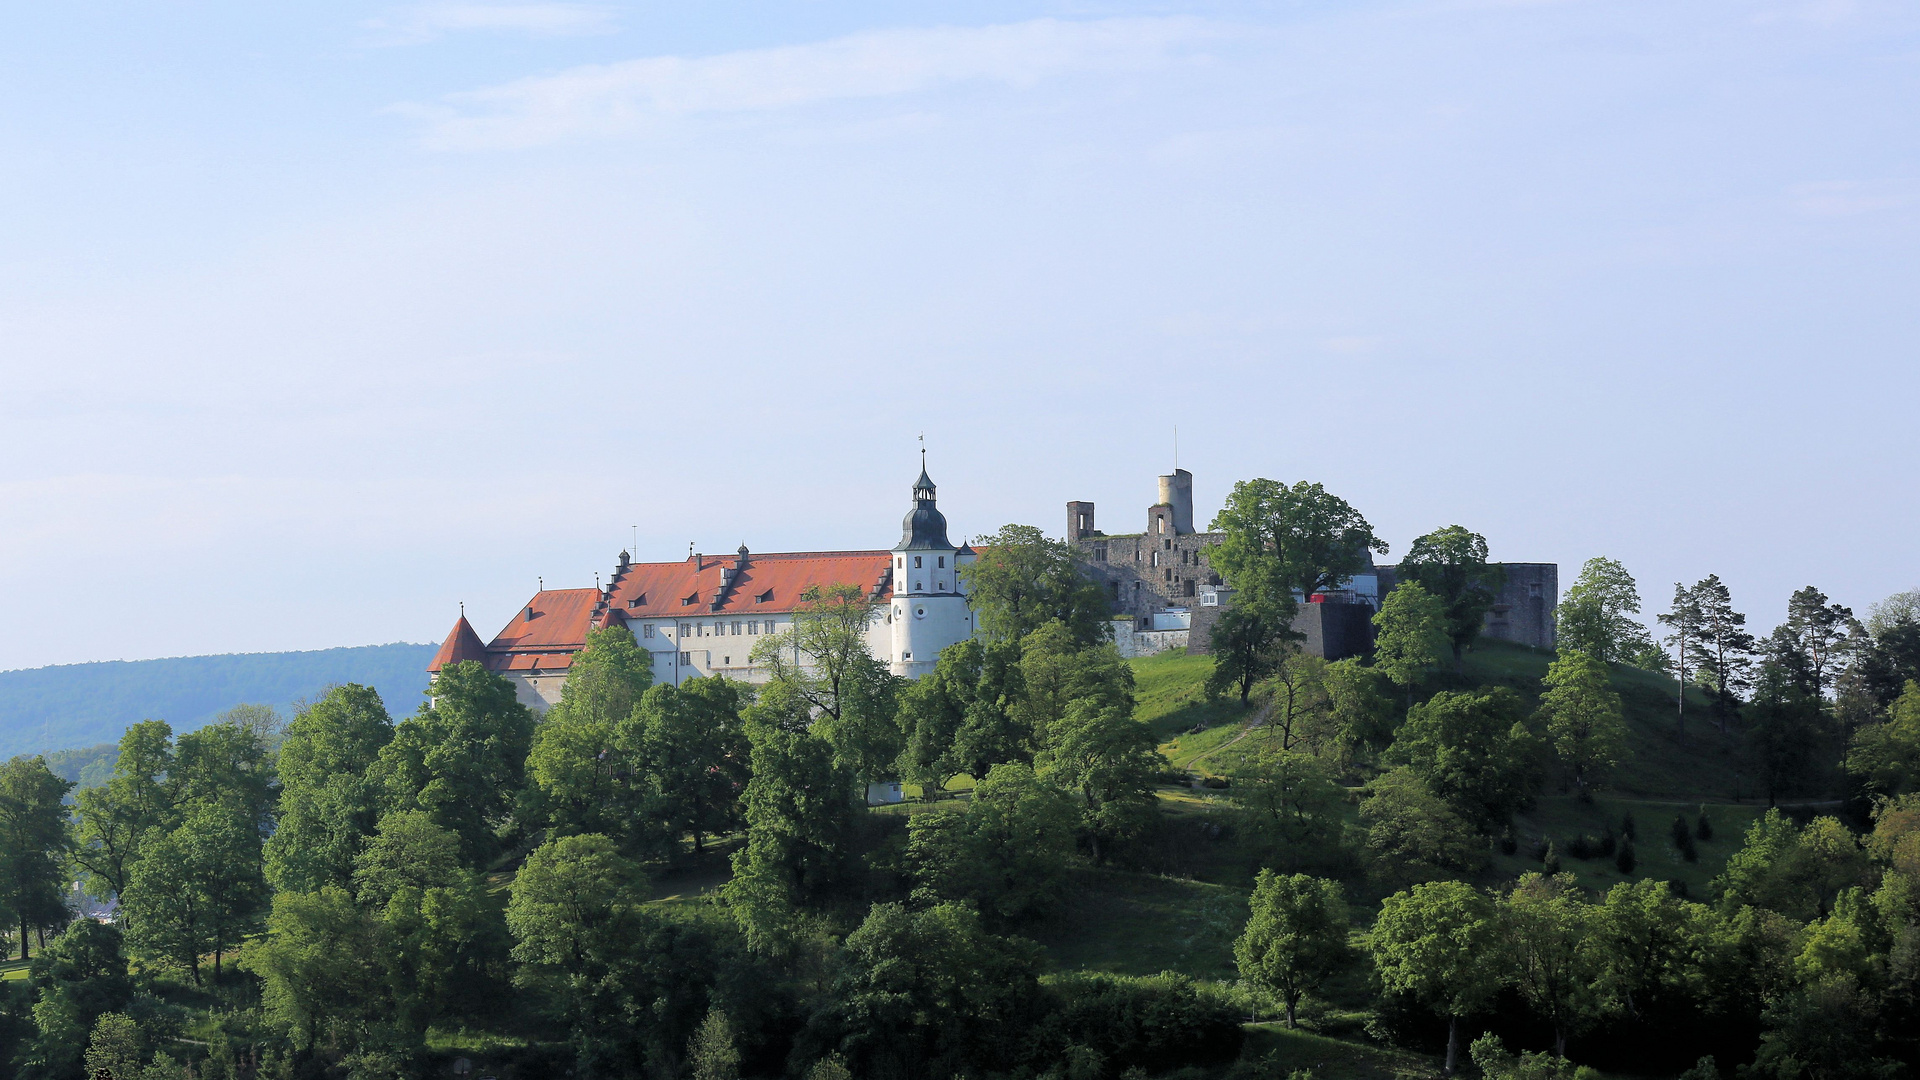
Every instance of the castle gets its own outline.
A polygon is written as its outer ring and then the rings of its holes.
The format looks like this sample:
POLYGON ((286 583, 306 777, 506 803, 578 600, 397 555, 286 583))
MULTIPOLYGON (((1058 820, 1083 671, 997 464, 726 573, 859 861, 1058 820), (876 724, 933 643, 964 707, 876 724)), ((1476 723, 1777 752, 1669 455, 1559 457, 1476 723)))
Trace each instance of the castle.
POLYGON ((976 558, 972 547, 952 542, 923 461, 899 542, 890 550, 754 554, 744 543, 729 557, 696 553, 679 562, 636 563, 622 550, 609 581, 602 588, 541 590, 520 608, 491 642, 483 643, 463 613, 427 669, 432 674, 453 663, 474 659, 511 681, 521 702, 541 712, 558 702, 572 658, 584 646, 590 629, 626 626, 651 657, 655 681, 677 685, 687 679, 717 674, 750 683, 768 677, 750 661, 754 645, 790 628, 802 594, 812 587, 853 586, 872 600, 880 614, 867 630, 867 646, 896 675, 913 678, 932 671, 942 648, 971 637, 977 627, 957 570, 976 558))
MULTIPOLYGON (((872 601, 878 615, 867 631, 867 648, 897 675, 914 679, 932 671, 942 649, 973 636, 978 626, 958 570, 978 557, 971 546, 953 543, 923 458, 899 542, 890 550, 755 554, 743 543, 730 557, 691 553, 684 562, 636 563, 624 550, 603 588, 539 590, 490 642, 483 643, 463 613, 429 665, 430 674, 459 661, 475 660, 511 681, 521 702, 542 712, 559 701, 569 666, 593 629, 624 625, 651 657, 655 681, 677 685, 687 679, 717 674, 745 682, 763 682, 769 674, 752 663, 753 646, 788 629, 807 589, 854 586, 872 601)), ((1231 601, 1231 590, 1209 564, 1210 552, 1224 534, 1195 531, 1191 473, 1180 469, 1159 478, 1159 491, 1141 534, 1106 535, 1096 528, 1093 502, 1069 501, 1066 537, 1084 574, 1104 587, 1113 609, 1115 643, 1124 656, 1143 656, 1175 648, 1204 654, 1213 622, 1231 601)), ((1372 647, 1371 617, 1395 581, 1392 567, 1370 567, 1333 590, 1304 598, 1294 624, 1306 653, 1331 659, 1364 654, 1372 647)), ((1486 621, 1484 636, 1553 649, 1558 566, 1550 563, 1505 563, 1506 582, 1486 621)))
MULTIPOLYGON (((1230 602, 1231 590, 1209 564, 1209 551, 1225 538, 1222 533, 1196 531, 1193 522, 1192 475, 1179 468, 1158 478, 1158 499, 1148 510, 1143 533, 1108 535, 1097 530, 1093 502, 1068 501, 1066 539, 1076 549, 1083 572, 1106 587, 1115 615, 1115 640, 1124 656, 1141 656, 1176 648, 1196 653, 1207 652, 1212 623, 1230 602)), ((1372 648, 1372 616, 1397 580, 1393 566, 1374 566, 1370 565, 1335 589, 1303 598, 1293 625, 1307 654, 1333 659, 1364 654, 1372 648)), ((1483 636, 1548 649, 1556 647, 1554 612, 1558 602, 1557 563, 1502 563, 1505 581, 1486 619, 1483 636)))

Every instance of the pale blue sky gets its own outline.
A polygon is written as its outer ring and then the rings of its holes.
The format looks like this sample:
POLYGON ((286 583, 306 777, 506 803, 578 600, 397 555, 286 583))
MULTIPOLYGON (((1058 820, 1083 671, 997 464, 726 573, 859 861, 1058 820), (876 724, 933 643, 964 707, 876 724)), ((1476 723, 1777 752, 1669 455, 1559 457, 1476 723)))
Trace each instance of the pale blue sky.
POLYGON ((8 12, 0 42, 0 426, 10 447, 0 477, 0 666, 441 638, 461 602, 490 635, 536 585, 591 585, 638 528, 641 559, 717 550, 891 546, 926 433, 945 510, 966 536, 1015 520, 1059 530, 1066 499, 1095 499, 1108 532, 1136 529, 1179 436, 1205 518, 1236 478, 1319 479, 1360 507, 1399 553, 1417 533, 1458 521, 1487 534, 1497 558, 1560 561, 1564 582, 1592 554, 1622 558, 1656 602, 1678 581, 1718 571, 1762 630, 1808 582, 1857 607, 1919 583, 1915 342, 1920 226, 1920 11, 1874 0, 1695 1, 1359 3, 56 4, 8 12))

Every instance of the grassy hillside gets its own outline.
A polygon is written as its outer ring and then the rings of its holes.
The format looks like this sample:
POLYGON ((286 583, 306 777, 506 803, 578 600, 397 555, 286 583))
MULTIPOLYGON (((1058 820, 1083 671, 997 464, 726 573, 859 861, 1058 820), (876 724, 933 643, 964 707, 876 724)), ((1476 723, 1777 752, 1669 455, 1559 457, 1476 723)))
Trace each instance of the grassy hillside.
POLYGON ((241 703, 269 704, 285 710, 298 700, 318 696, 329 685, 351 681, 375 687, 396 716, 413 712, 427 685, 426 667, 436 646, 398 643, 312 651, 223 655, 79 664, 0 672, 0 757, 116 742, 127 726, 144 719, 164 719, 178 731, 195 729, 225 709, 241 703))
MULTIPOLYGON (((1752 781, 1743 777, 1738 736, 1721 734, 1706 721, 1706 700, 1690 690, 1686 744, 1677 739, 1674 679, 1631 668, 1615 668, 1612 685, 1622 699, 1629 725, 1629 758, 1611 781, 1616 796, 1690 803, 1735 801, 1754 797, 1752 781)), ((1175 766, 1205 775, 1234 775, 1257 745, 1244 728, 1259 717, 1230 700, 1207 703, 1202 687, 1212 664, 1211 657, 1163 654, 1134 661, 1140 718, 1151 724, 1162 741, 1162 749, 1175 766)), ((1449 687, 1499 685, 1513 688, 1532 708, 1553 653, 1507 642, 1485 641, 1467 653, 1462 676, 1443 673, 1418 692, 1421 697, 1449 687)))

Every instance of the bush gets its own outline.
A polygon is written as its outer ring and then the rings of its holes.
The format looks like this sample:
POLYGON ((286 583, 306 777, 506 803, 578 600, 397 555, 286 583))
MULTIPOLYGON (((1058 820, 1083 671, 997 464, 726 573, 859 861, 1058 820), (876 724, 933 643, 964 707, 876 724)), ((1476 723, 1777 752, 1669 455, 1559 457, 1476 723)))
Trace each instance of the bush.
POLYGON ((1523 1052, 1517 1055, 1508 1054, 1499 1038, 1489 1032, 1473 1041, 1469 1049, 1469 1056, 1487 1080, 1581 1080, 1572 1063, 1545 1053, 1523 1052))
POLYGON ((1704 805, 1698 815, 1695 827, 1695 835, 1698 840, 1703 842, 1712 840, 1714 833, 1710 818, 1704 805))
POLYGON ((1692 828, 1683 815, 1677 815, 1674 819, 1671 832, 1674 845, 1685 860, 1689 862, 1697 861, 1698 853, 1694 840, 1692 828))
POLYGON ((1542 857, 1542 862, 1546 873, 1550 876, 1560 873, 1561 868, 1561 859, 1556 846, 1553 842, 1549 841, 1542 857))
POLYGON ((1631 812, 1627 812, 1623 817, 1620 828, 1621 835, 1628 840, 1637 840, 1637 825, 1631 812))
POLYGON ((1637 865, 1637 859, 1632 839, 1623 839, 1619 844, 1615 859, 1616 868, 1624 875, 1632 875, 1637 865))
POLYGON ((1569 843, 1567 849, 1567 854, 1576 859, 1583 861, 1591 860, 1596 854, 1596 844, 1592 837, 1585 834, 1581 834, 1574 837, 1569 843))
POLYGON ((1058 1011, 1049 1021, 1068 1054, 1077 1048, 1094 1051, 1106 1064, 1106 1076, 1116 1075, 1122 1066, 1157 1074, 1185 1065, 1223 1065, 1238 1058, 1244 1037, 1238 1013, 1225 998, 1199 988, 1187 975, 1164 972, 1152 977, 1131 977, 1103 974, 1078 975, 1060 980, 1051 987, 1060 1002, 1058 1011))
POLYGON ((1610 825, 1599 841, 1598 846, 1599 854, 1603 857, 1611 857, 1615 855, 1617 849, 1618 839, 1613 829, 1610 825))

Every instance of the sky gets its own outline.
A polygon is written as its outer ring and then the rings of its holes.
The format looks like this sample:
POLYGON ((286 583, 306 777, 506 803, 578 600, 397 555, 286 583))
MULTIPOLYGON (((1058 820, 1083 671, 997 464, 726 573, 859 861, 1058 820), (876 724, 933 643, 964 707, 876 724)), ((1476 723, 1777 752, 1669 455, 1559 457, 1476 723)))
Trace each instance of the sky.
POLYGON ((1067 499, 1093 500, 1106 532, 1137 531, 1176 452, 1208 520, 1237 479, 1317 480, 1361 510, 1398 556, 1416 535, 1456 522, 1486 535, 1495 559, 1559 562, 1563 589, 1588 557, 1621 559, 1659 611, 1677 583, 1718 573, 1762 632, 1807 583, 1858 609, 1919 583, 1920 8, 1875 0, 1312 0, 1199 3, 842 2, 285 4, 78 2, 9 10, 0 56, 0 667, 441 639, 464 607, 486 637, 539 587, 591 586, 629 545, 643 561, 701 551, 890 548, 925 446, 953 532, 970 537, 1016 521, 1060 533, 1067 499))

